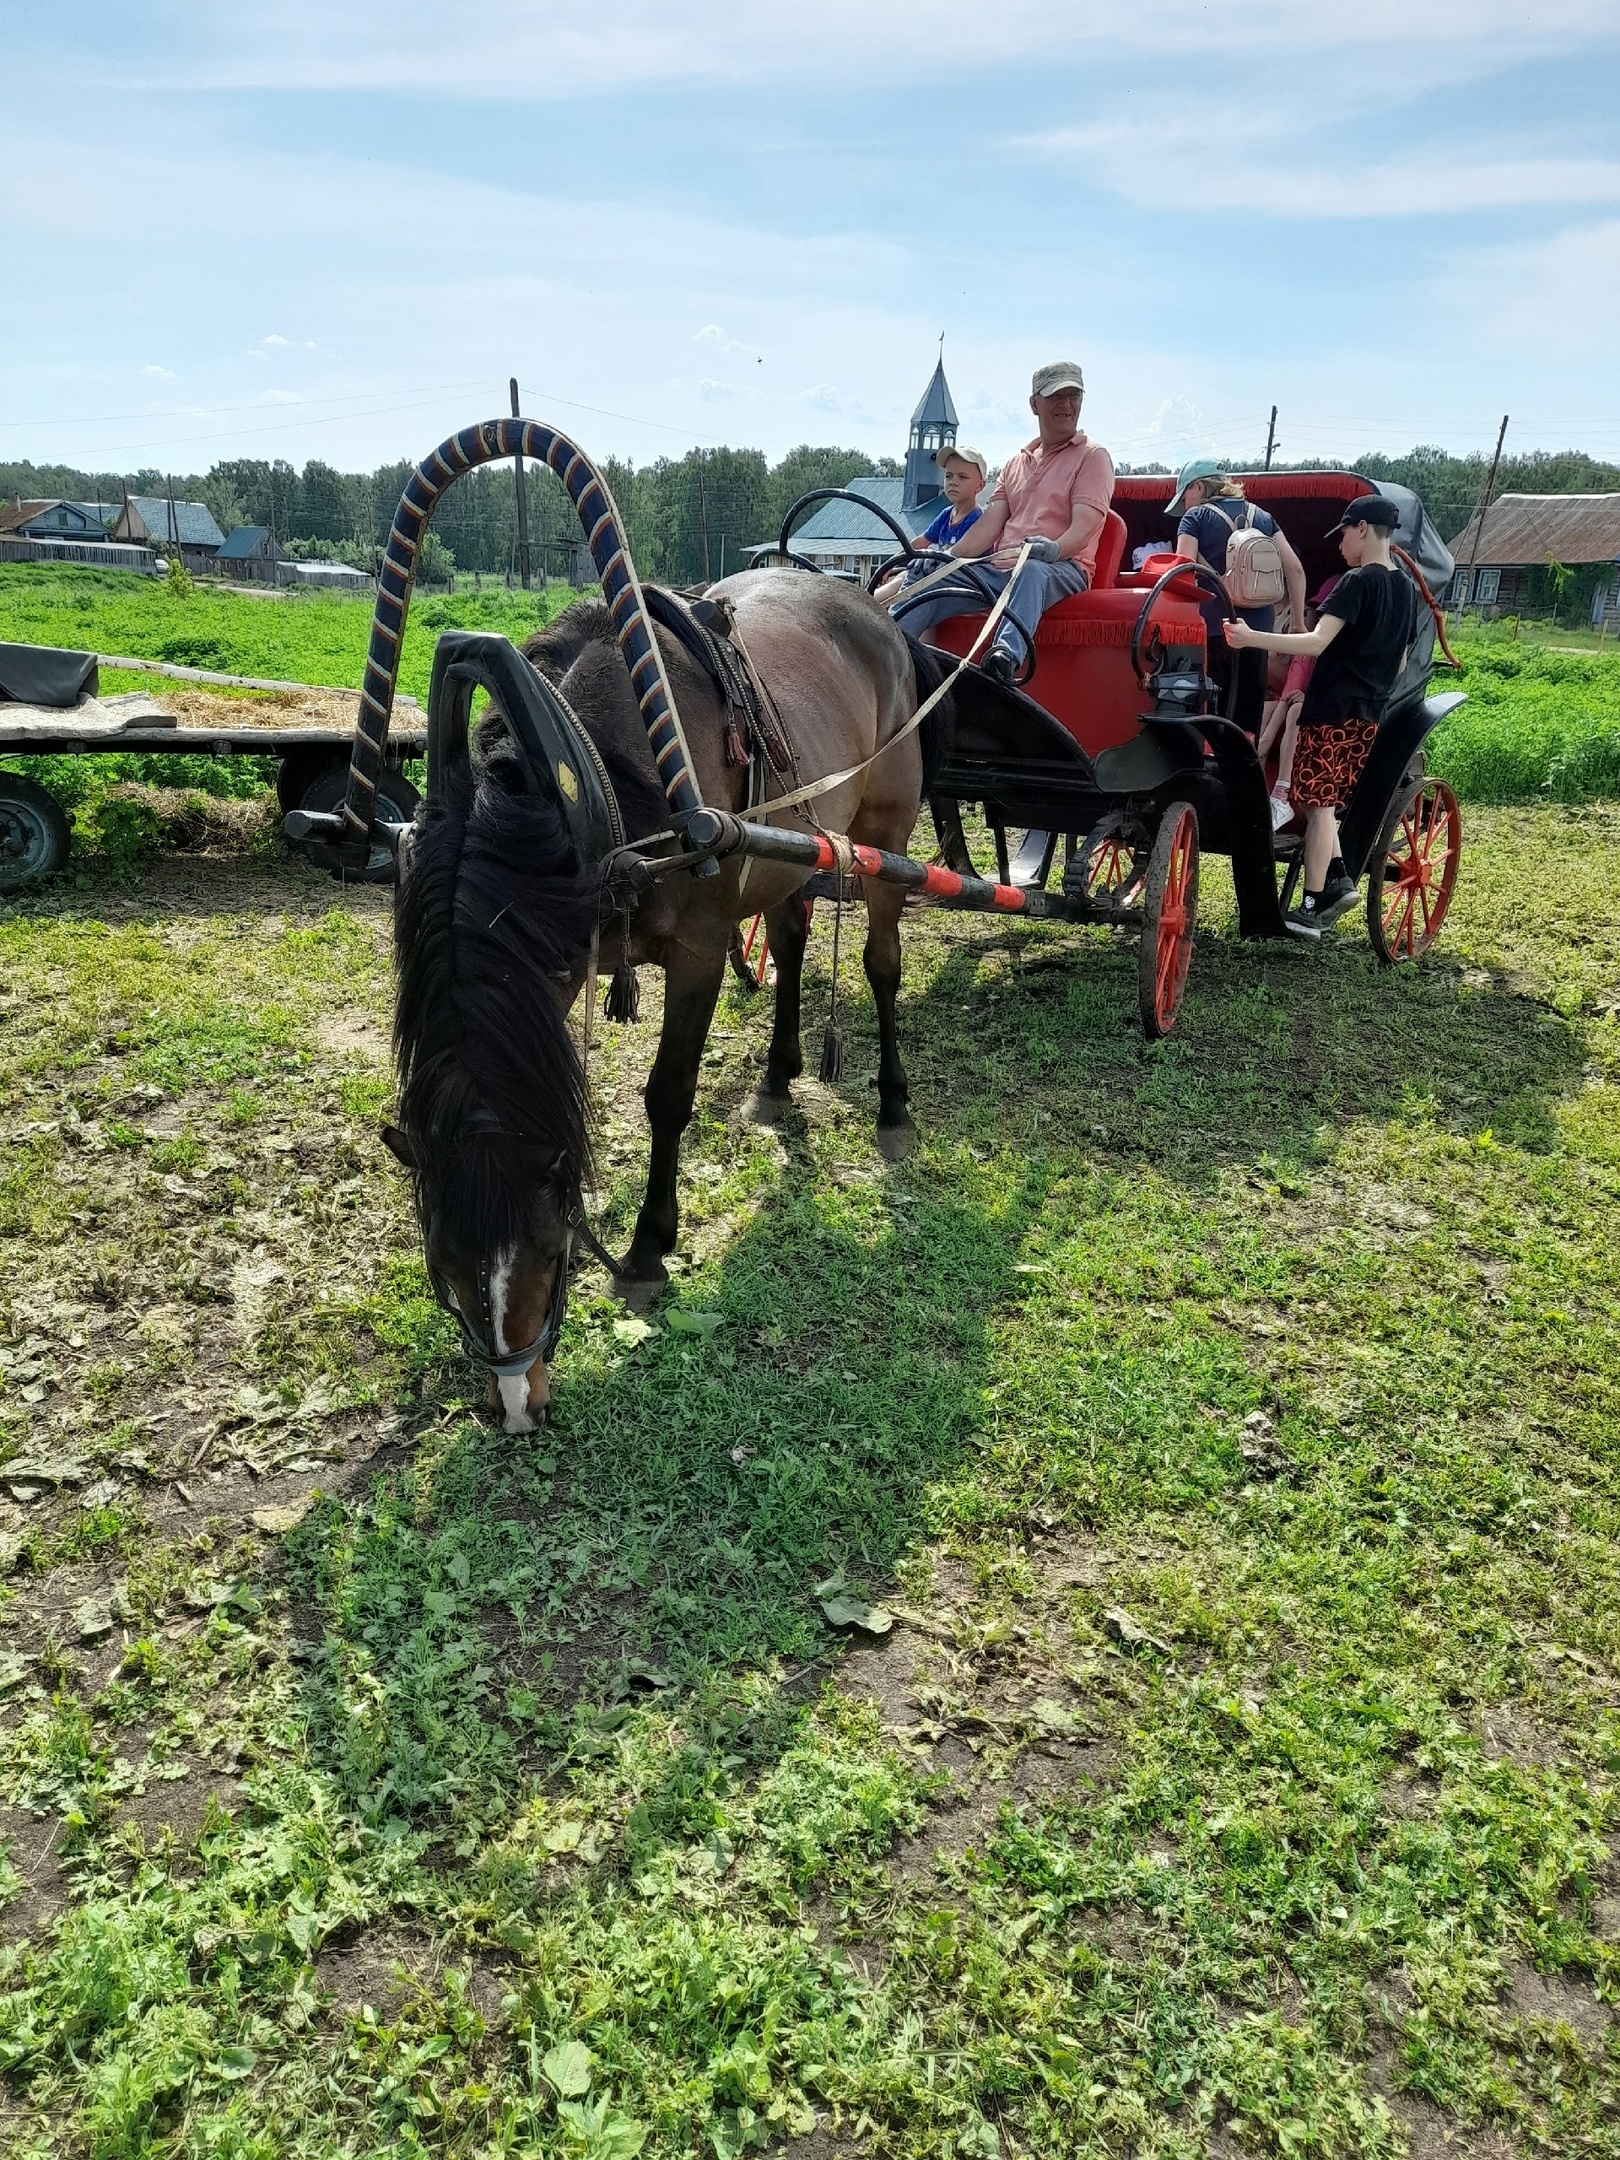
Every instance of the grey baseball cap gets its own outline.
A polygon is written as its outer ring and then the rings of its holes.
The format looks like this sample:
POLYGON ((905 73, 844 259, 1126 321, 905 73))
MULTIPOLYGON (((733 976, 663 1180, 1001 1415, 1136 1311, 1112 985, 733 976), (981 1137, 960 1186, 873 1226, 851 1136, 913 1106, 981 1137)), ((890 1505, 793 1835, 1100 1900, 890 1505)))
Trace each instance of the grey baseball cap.
POLYGON ((1032 381, 1032 394, 1036 396, 1048 396, 1061 389, 1072 388, 1084 393, 1084 380, 1082 371, 1078 364, 1066 361, 1056 361, 1035 369, 1032 381))

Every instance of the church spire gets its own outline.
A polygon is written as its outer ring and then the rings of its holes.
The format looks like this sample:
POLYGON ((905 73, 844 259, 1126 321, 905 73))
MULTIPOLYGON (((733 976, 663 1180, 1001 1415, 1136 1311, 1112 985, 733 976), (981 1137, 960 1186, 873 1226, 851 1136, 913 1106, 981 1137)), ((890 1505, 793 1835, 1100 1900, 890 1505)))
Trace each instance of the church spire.
POLYGON ((943 368, 943 333, 940 356, 924 393, 912 416, 905 468, 905 482, 902 507, 910 511, 940 496, 942 491, 936 453, 955 444, 957 438, 958 418, 943 368))

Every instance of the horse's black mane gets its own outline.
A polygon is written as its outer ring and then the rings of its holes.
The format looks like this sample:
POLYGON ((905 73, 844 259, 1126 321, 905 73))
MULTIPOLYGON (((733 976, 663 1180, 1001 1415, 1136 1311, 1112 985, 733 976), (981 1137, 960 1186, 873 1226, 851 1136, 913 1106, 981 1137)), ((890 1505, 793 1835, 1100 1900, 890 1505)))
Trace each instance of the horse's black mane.
POLYGON ((589 1171, 590 1135, 584 1075, 565 1017, 559 984, 583 969, 597 905, 594 866, 578 863, 562 814, 548 799, 524 794, 515 759, 494 754, 477 770, 457 761, 412 835, 410 865, 396 898, 397 1005, 395 1027, 403 1123, 416 1155, 419 1212, 458 1248, 488 1253, 508 1249, 534 1233, 550 1185, 571 1202, 589 1171))

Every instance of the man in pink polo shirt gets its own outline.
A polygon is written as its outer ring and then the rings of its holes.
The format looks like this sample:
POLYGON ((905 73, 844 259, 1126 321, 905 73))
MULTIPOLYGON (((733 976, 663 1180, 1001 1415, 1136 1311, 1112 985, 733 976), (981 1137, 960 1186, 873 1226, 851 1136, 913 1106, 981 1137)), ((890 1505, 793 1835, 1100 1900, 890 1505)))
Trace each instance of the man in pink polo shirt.
POLYGON ((1112 494, 1114 475, 1110 453, 1087 438, 1078 425, 1084 389, 1082 370, 1074 363, 1056 362, 1035 370, 1030 401, 1039 434, 1006 463, 987 511, 950 552, 963 560, 984 558, 969 579, 947 578, 912 600, 902 597, 890 611, 913 635, 957 614, 984 611, 987 591, 1000 596, 1023 543, 1030 542, 1030 557, 1017 577, 993 646, 982 662, 985 673, 1010 682, 1047 607, 1088 587, 1112 494))

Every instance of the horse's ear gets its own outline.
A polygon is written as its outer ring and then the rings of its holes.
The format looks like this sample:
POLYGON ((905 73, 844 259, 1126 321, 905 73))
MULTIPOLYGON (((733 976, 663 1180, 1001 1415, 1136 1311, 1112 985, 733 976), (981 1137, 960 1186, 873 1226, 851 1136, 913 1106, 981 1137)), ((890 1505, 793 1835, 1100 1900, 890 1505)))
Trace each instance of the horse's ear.
POLYGON ((418 1167, 417 1157, 409 1135, 400 1127, 391 1123, 385 1123, 381 1129, 381 1137, 390 1151, 404 1167, 414 1172, 418 1167))

